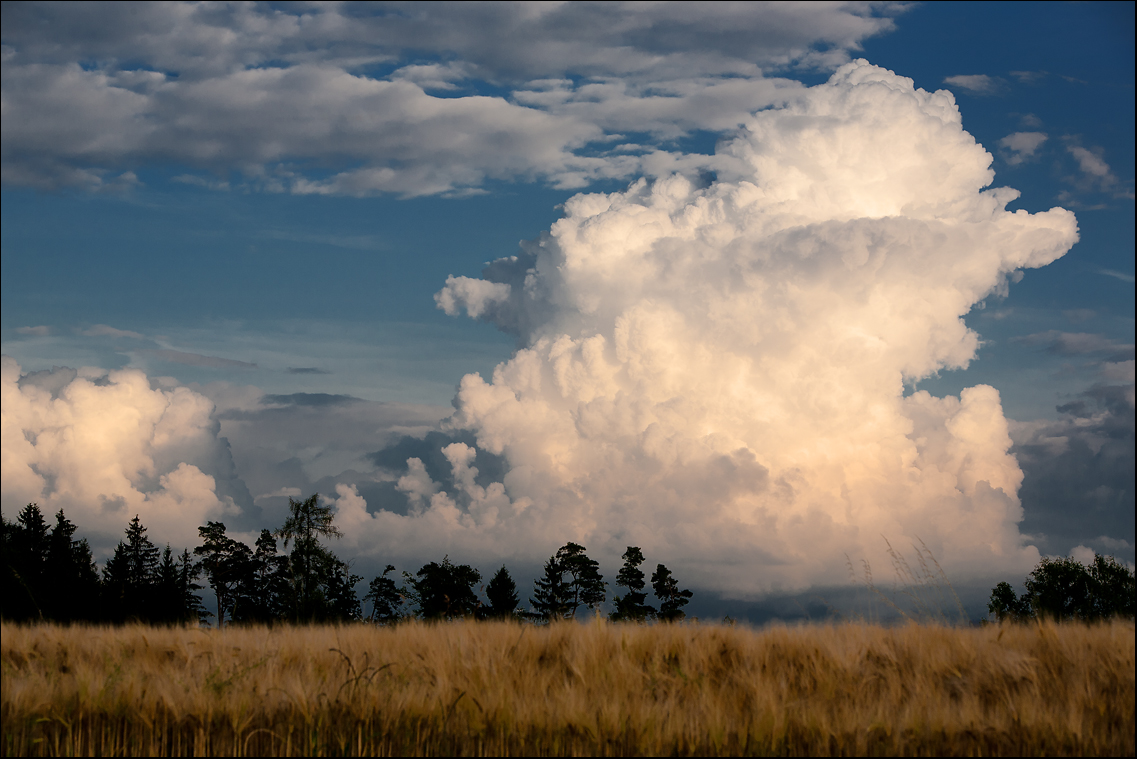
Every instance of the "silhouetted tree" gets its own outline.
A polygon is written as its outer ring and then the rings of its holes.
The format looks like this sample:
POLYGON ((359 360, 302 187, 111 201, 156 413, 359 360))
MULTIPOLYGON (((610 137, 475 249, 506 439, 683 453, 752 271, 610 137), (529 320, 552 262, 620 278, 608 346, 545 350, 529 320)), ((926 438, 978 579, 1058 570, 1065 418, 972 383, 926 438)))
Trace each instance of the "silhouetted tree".
POLYGON ((1024 621, 1032 616, 1028 596, 1018 597, 1010 584, 1006 582, 1001 582, 993 589, 988 606, 988 611, 996 616, 997 621, 1024 621))
POLYGON ((3 532, 3 575, 4 590, 2 612, 5 619, 22 620, 39 619, 43 617, 39 604, 39 598, 42 584, 46 544, 46 526, 37 504, 28 504, 20 513, 14 523, 0 518, 3 532))
POLYGON ((74 538, 77 527, 67 519, 61 508, 48 540, 48 553, 44 575, 46 586, 52 590, 43 596, 46 617, 59 621, 66 622, 93 618, 98 612, 99 578, 87 540, 74 538))
POLYGON ((204 543, 194 549, 194 554, 202 557, 200 565, 216 595, 218 627, 224 627, 227 612, 234 620, 241 621, 245 606, 242 591, 250 586, 253 569, 252 552, 248 546, 227 536, 224 523, 208 521, 206 525, 199 528, 199 534, 204 543))
POLYGON ((240 621, 269 624, 289 616, 293 606, 292 600, 288 558, 278 553, 276 539, 271 531, 263 528, 255 544, 255 549, 251 557, 249 570, 245 577, 246 586, 240 588, 241 596, 245 599, 243 613, 240 621))
POLYGON ((412 591, 410 595, 417 607, 416 612, 421 618, 430 620, 451 619, 475 615, 480 604, 474 588, 481 579, 480 572, 468 565, 453 565, 446 556, 441 564, 431 562, 425 565, 412 577, 408 576, 412 591))
POLYGON ((201 568, 193 559, 188 548, 183 550, 178 562, 178 575, 177 590, 181 620, 187 624, 191 623, 204 624, 212 614, 205 609, 199 592, 204 587, 194 581, 200 576, 201 568))
POLYGON ((313 619, 323 611, 325 604, 321 584, 320 569, 327 567, 326 552, 319 543, 319 538, 339 538, 343 534, 333 525, 334 515, 330 505, 320 505, 319 494, 314 494, 304 501, 289 500, 290 514, 281 528, 274 534, 281 539, 286 550, 290 541, 295 545, 290 556, 291 571, 297 591, 297 607, 294 614, 297 619, 313 619))
POLYGON ((1096 617, 1109 618, 1116 616, 1133 619, 1135 615, 1135 601, 1137 597, 1135 590, 1135 574, 1111 556, 1096 555, 1094 563, 1088 568, 1094 583, 1095 595, 1094 613, 1096 617))
POLYGON ((564 574, 555 554, 545 563, 543 576, 536 580, 534 594, 530 600, 534 617, 548 621, 565 618, 569 615, 571 594, 567 585, 564 581, 564 574))
POLYGON ((645 587, 645 573, 638 568, 645 560, 639 547, 629 546, 623 555, 624 563, 617 576, 616 586, 627 588, 627 592, 622 596, 614 596, 615 611, 609 617, 614 621, 628 621, 641 622, 655 615, 655 608, 646 604, 647 595, 643 591, 645 587))
POLYGON ((151 618, 151 603, 154 598, 157 580, 159 550, 146 536, 147 531, 137 514, 126 527, 126 542, 120 541, 104 568, 103 576, 104 588, 110 611, 115 621, 139 620, 146 621, 151 618))
POLYGON ((372 604, 372 609, 369 619, 377 624, 390 625, 402 619, 402 607, 405 599, 394 580, 386 575, 396 570, 393 565, 387 564, 383 573, 372 580, 363 600, 372 604))
POLYGON ((506 619, 514 617, 519 603, 516 585, 506 568, 502 566, 492 577, 485 590, 489 605, 484 610, 484 617, 492 619, 506 619))
POLYGON ((689 601, 693 594, 690 590, 680 590, 677 583, 671 572, 663 564, 659 564, 651 577, 652 586, 656 596, 660 602, 659 619, 668 622, 680 621, 686 617, 685 613, 682 609, 689 601))
POLYGON ((571 576, 568 585, 570 596, 570 607, 569 618, 575 618, 576 610, 582 605, 594 610, 605 602, 606 596, 605 590, 606 586, 598 570, 598 563, 587 556, 583 546, 570 542, 558 550, 556 557, 561 570, 571 576))
POLYGON ((1070 557, 1053 558, 1044 557, 1025 581, 1026 591, 1020 596, 1016 596, 1012 587, 1007 582, 1000 582, 992 591, 988 609, 999 620, 1024 621, 1029 619, 1044 618, 1058 621, 1075 619, 1086 621, 1117 616, 1132 618, 1134 614, 1134 573, 1111 557, 1097 555, 1089 568, 1070 557))
POLYGON ((569 542, 547 561, 544 567, 544 576, 536 581, 535 594, 531 601, 536 616, 548 620, 556 618, 573 619, 580 605, 595 609, 606 600, 605 584, 598 570, 599 563, 587 557, 584 546, 569 542))
POLYGON ((326 556, 327 564, 325 568, 324 595, 327 604, 318 617, 323 621, 346 622, 360 620, 362 616, 360 602, 354 588, 356 584, 362 580, 362 576, 351 573, 350 565, 328 552, 326 556))

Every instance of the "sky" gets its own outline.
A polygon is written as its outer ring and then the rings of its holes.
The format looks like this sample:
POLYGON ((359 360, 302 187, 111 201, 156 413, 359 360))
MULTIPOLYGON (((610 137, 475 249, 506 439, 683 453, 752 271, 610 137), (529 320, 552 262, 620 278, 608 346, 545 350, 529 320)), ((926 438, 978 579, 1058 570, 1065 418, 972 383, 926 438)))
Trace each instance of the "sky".
POLYGON ((289 499, 318 492, 333 504, 346 535, 334 548, 368 578, 388 563, 410 570, 445 555, 490 571, 505 562, 524 581, 565 541, 582 542, 613 578, 626 545, 641 545, 650 564, 667 563, 711 613, 762 619, 806 614, 800 599, 847 595, 852 565, 890 575, 889 547, 926 546, 960 589, 1023 577, 1042 555, 1134 557, 1134 29, 1132 3, 3 4, 0 228, 3 460, 0 504, 10 520, 26 502, 66 512, 104 558, 137 512, 156 542, 190 546, 207 518, 246 536, 282 523, 289 499))

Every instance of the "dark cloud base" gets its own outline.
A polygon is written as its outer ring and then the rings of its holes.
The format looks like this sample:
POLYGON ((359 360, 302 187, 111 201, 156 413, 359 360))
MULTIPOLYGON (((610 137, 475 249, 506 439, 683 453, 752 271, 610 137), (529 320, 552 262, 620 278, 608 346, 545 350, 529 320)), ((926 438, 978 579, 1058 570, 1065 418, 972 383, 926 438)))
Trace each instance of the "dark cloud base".
POLYGON ((1060 419, 1032 432, 1027 438, 1017 441, 1013 449, 1024 472, 1024 481, 1020 494, 1025 513, 1021 529, 1025 534, 1042 537, 1042 552, 1066 554, 1077 544, 1092 545, 1101 536, 1128 541, 1129 550, 1116 552, 1119 559, 1133 561, 1135 486, 1135 435, 1134 412, 1129 400, 1132 396, 1132 386, 1098 386, 1086 392, 1077 400, 1059 407, 1060 419))

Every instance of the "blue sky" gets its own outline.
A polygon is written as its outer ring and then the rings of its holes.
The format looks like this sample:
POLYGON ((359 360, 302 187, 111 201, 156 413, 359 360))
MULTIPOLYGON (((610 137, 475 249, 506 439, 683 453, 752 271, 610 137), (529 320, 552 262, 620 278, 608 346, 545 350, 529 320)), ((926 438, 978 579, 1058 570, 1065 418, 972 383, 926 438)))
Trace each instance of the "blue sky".
MULTIPOLYGON (((476 371, 489 382, 494 367, 536 340, 537 332, 513 331, 489 310, 481 320, 449 317, 434 300, 450 276, 477 279, 488 261, 520 254, 519 241, 540 239, 563 214, 562 204, 581 192, 621 192, 642 176, 653 182, 678 174, 700 186, 732 180, 723 152, 751 112, 781 107, 805 88, 824 84, 845 61, 863 58, 929 91, 952 91, 966 131, 993 156, 994 184, 1021 192, 1006 208, 1038 213, 1059 205, 1076 214, 1080 240, 1063 256, 978 301, 965 320, 983 341, 969 367, 906 379, 906 394, 925 389, 938 398, 983 383, 997 388, 1023 477, 1021 534, 1043 554, 1095 549, 1133 561, 1134 124, 1132 3, 871 3, 805 7, 675 5, 652 9, 579 3, 563 8, 386 4, 321 8, 265 5, 239 7, 4 5, 3 31, 2 351, 57 394, 72 378, 51 370, 65 366, 89 377, 130 366, 144 372, 155 392, 184 386, 214 404, 198 426, 215 451, 192 461, 231 498, 228 521, 245 531, 276 522, 287 495, 352 486, 369 511, 414 511, 409 471, 392 468, 403 452, 418 455, 437 490, 457 493, 460 466, 439 453, 446 443, 476 448, 479 488, 526 465, 491 443, 488 422, 450 423, 433 448, 424 442, 454 407, 459 380, 476 371)), ((823 582, 825 571, 806 570, 754 588, 718 587, 724 594, 752 598, 823 582)), ((494 541, 453 537, 415 544, 424 561, 449 550, 478 559, 494 541)), ((628 536, 572 522, 563 529, 614 545, 628 536)), ((674 560, 701 578, 713 575, 705 557, 680 551, 674 560)), ((5 482, 5 516, 30 491, 5 482)), ((546 555, 566 540, 526 533, 546 555)), ((114 515, 90 512, 109 542, 114 515)), ((157 504, 156 486, 131 482, 139 497, 157 504)), ((501 481, 515 505, 523 488, 507 477, 501 481)), ((464 491, 454 497, 460 511, 478 500, 464 491)))

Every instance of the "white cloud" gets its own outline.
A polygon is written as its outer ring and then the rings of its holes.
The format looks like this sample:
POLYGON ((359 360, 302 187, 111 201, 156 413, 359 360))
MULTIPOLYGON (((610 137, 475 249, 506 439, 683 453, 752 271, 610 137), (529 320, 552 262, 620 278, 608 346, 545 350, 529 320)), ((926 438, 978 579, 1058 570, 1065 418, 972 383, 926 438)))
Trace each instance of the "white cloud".
POLYGON ((2 357, 2 508, 10 519, 27 503, 36 502, 48 515, 61 508, 100 553, 113 548, 132 516, 139 514, 152 539, 180 546, 196 545, 198 527, 208 519, 221 519, 238 514, 240 505, 225 491, 233 474, 227 443, 218 439, 211 401, 187 388, 155 389, 141 371, 126 369, 95 377, 65 369, 24 376, 14 359, 2 357))
POLYGON ((629 177, 652 169, 634 155, 609 149, 618 132, 648 133, 645 145, 653 149, 693 129, 732 130, 752 111, 782 100, 797 88, 791 81, 764 79, 763 68, 839 65, 868 37, 888 31, 902 3, 701 5, 666 4, 429 4, 413 8, 316 5, 289 11, 256 5, 210 6, 160 3, 123 7, 4 6, 5 54, 2 71, 5 107, 3 182, 43 187, 122 188, 138 180, 129 169, 147 163, 186 165, 214 176, 180 175, 178 181, 224 190, 236 186, 273 191, 348 195, 470 193, 489 179, 543 181, 564 188, 581 187, 597 179, 629 177), (487 86, 503 96, 480 96, 487 86))
POLYGON ((1100 274, 1132 284, 1137 280, 1133 274, 1105 268, 1096 270, 1100 274))
POLYGON ((567 540, 579 541, 610 565, 630 543, 679 568, 694 585, 741 596, 845 579, 845 553, 887 568, 880 534, 899 544, 922 537, 955 579, 1028 570, 1040 555, 1019 533, 1021 477, 996 389, 978 385, 957 397, 903 396, 904 381, 969 364, 980 341, 961 318, 1019 269, 1043 266, 1064 254, 1077 238, 1075 218, 1062 208, 1036 214, 1005 211, 1014 190, 992 188, 991 157, 964 129, 952 94, 914 90, 912 82, 859 60, 782 106, 754 113, 737 139, 721 146, 719 180, 702 190, 681 176, 638 182, 622 193, 577 195, 564 205, 564 217, 520 256, 487 267, 487 289, 453 277, 436 299, 448 313, 463 307, 518 335, 521 348, 488 380, 469 374, 462 380, 448 428, 475 434, 477 448, 504 457, 507 471, 496 484, 474 479, 469 445, 446 447, 454 485, 444 487, 414 458, 397 486, 413 501, 411 513, 365 512, 353 492, 341 492, 341 513, 355 515, 349 540, 357 550, 394 558, 447 546, 453 556, 541 560, 567 540))
POLYGON ((1006 162, 1011 165, 1017 165, 1032 158, 1038 149, 1048 138, 1047 134, 1040 132, 1017 132, 1000 139, 999 144, 1006 152, 1006 162))
POLYGON ((1086 566, 1092 565, 1095 559, 1096 553, 1093 549, 1083 545, 1078 545, 1073 548, 1070 553, 1071 558, 1080 563, 1086 566))

